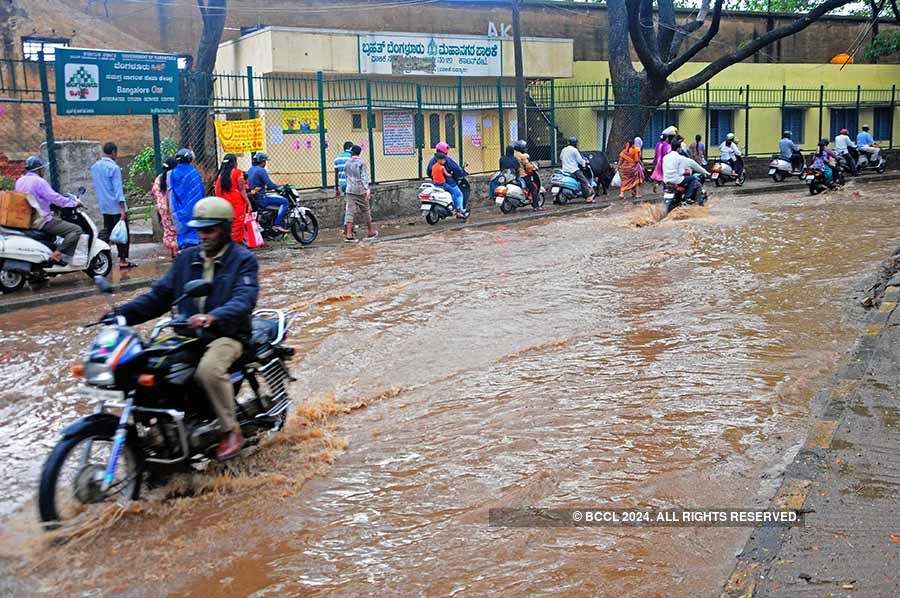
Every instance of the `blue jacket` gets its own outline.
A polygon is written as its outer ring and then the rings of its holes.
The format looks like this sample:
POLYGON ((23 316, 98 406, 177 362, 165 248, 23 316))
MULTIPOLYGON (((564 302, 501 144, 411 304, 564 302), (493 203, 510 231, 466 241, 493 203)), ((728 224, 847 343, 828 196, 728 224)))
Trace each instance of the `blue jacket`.
MULTIPOLYGON (((453 178, 447 181, 448 185, 456 186, 459 180, 465 177, 465 173, 461 167, 451 158, 448 155, 445 160, 445 166, 453 178)), ((432 168, 437 161, 437 157, 432 157, 427 166, 426 173, 430 179, 432 168)))
MULTIPOLYGON (((251 314, 257 302, 259 292, 258 277, 258 263, 251 251, 241 245, 230 243, 224 254, 216 260, 212 293, 206 297, 204 312, 215 317, 216 321, 206 330, 204 336, 218 337, 223 336, 246 340, 251 330, 251 314)), ((116 313, 125 317, 129 325, 138 324, 161 316, 169 310, 172 303, 181 293, 186 282, 203 278, 202 247, 190 247, 180 253, 162 279, 153 284, 150 291, 117 308, 116 313)), ((179 315, 186 318, 199 313, 196 299, 186 298, 177 305, 179 315)))
POLYGON ((266 169, 258 165, 253 165, 247 172, 247 178, 248 188, 251 190, 257 187, 261 188, 260 196, 265 195, 265 191, 276 190, 278 187, 271 179, 266 169))
POLYGON ((168 183, 170 208, 176 230, 178 247, 182 248, 199 244, 199 238, 195 230, 187 226, 187 222, 191 219, 194 205, 206 195, 201 175, 192 164, 183 163, 177 165, 168 175, 168 183))

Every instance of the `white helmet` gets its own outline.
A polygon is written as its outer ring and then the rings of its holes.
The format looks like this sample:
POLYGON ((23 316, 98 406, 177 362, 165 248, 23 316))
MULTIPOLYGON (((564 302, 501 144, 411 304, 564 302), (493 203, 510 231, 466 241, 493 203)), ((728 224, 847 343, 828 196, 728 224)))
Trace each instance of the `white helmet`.
POLYGON ((663 136, 673 136, 677 134, 678 133, 678 129, 674 125, 668 127, 661 132, 662 137, 663 136))
POLYGON ((735 138, 735 137, 734 133, 728 133, 726 136, 726 140, 734 140, 735 138))

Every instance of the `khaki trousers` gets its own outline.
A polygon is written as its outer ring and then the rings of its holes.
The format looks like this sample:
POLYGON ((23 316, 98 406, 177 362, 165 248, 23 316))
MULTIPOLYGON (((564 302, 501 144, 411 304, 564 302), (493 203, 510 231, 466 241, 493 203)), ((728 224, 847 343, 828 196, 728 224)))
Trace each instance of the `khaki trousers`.
POLYGON ((203 388, 212 404, 224 431, 241 431, 235 415, 235 400, 233 386, 227 371, 241 355, 243 351, 243 345, 238 341, 232 338, 222 337, 211 341, 202 357, 195 373, 195 378, 203 388))

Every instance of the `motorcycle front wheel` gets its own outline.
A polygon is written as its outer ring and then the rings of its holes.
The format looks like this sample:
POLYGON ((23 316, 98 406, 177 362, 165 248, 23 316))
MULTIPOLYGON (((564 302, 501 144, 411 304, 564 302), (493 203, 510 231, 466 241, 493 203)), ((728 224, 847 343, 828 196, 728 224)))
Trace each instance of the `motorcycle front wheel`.
POLYGON ((113 500, 136 500, 139 496, 141 481, 141 471, 131 446, 125 445, 118 460, 114 481, 106 492, 101 491, 100 483, 110 458, 113 442, 113 435, 85 430, 81 434, 61 440, 49 455, 43 467, 40 480, 38 502, 40 518, 46 529, 52 529, 71 521, 84 511, 86 505, 113 500))
POLYGON ((111 252, 104 250, 97 254, 90 263, 87 272, 88 276, 93 277, 99 276, 108 277, 112 270, 112 259, 111 252))
POLYGON ((7 294, 14 292, 22 288, 26 279, 24 273, 8 270, 0 270, 0 291, 7 294))
POLYGON ((301 214, 291 220, 291 232, 296 241, 302 245, 308 245, 314 242, 319 233, 319 227, 316 217, 311 213, 301 214))

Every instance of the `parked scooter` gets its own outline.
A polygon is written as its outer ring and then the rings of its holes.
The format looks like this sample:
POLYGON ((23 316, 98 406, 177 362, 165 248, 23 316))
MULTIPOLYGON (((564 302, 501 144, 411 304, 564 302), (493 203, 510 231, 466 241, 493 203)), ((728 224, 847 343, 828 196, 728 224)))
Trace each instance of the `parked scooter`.
MULTIPOLYGON (((574 176, 564 173, 561 169, 554 170, 551 180, 551 193, 554 198, 554 204, 566 205, 571 199, 587 197, 582 192, 580 183, 574 176)), ((588 158, 588 164, 581 168, 595 194, 598 186, 593 171, 588 158)))
POLYGON ((519 183, 517 175, 511 171, 507 170, 497 175, 492 181, 497 183, 494 192, 495 203, 503 214, 508 214, 518 208, 529 206, 535 208, 541 208, 545 202, 544 191, 541 187, 536 197, 532 197, 532 189, 527 185, 523 187, 519 183))
POLYGON ((786 160, 779 154, 775 154, 770 164, 768 173, 775 182, 782 182, 787 178, 793 176, 797 176, 802 179, 804 174, 805 164, 803 168, 795 169, 790 160, 786 160))
POLYGON ((742 169, 741 174, 737 175, 731 165, 725 162, 720 162, 716 161, 710 166, 711 177, 717 187, 719 187, 729 182, 735 182, 736 185, 741 186, 745 183, 747 175, 746 168, 742 169))
POLYGON ((706 203, 708 195, 706 191, 703 187, 706 177, 702 174, 698 176, 701 186, 696 199, 685 199, 686 185, 673 183, 665 183, 663 197, 667 214, 677 207, 696 204, 702 206, 706 203))
MULTIPOLYGON (((299 196, 291 185, 285 184, 278 188, 278 195, 285 198, 288 202, 284 224, 291 232, 296 241, 302 245, 308 245, 314 242, 319 232, 319 226, 316 218, 311 209, 299 204, 299 196)), ((268 207, 262 207, 257 210, 257 218, 265 240, 282 238, 286 235, 273 230, 278 209, 277 205, 268 207)))
MULTIPOLYGON (((452 197, 448 191, 430 182, 420 184, 419 192, 420 206, 420 213, 429 225, 436 225, 440 220, 454 215, 452 197)), ((467 179, 463 178, 458 181, 458 185, 463 194, 463 212, 460 219, 467 220, 469 216, 469 200, 471 189, 467 179)))
MULTIPOLYGON (((83 272, 89 276, 108 276, 112 268, 112 258, 109 244, 98 238, 99 230, 86 212, 80 206, 73 208, 62 208, 59 215, 63 220, 79 225, 83 231, 75 251, 75 260, 64 266, 51 262, 51 256, 61 243, 61 239, 36 229, 16 229, 0 227, 0 292, 9 293, 17 291, 27 282, 34 284, 41 283, 52 277, 73 272, 83 272)), ((86 192, 82 186, 75 196, 76 200, 86 192)))

